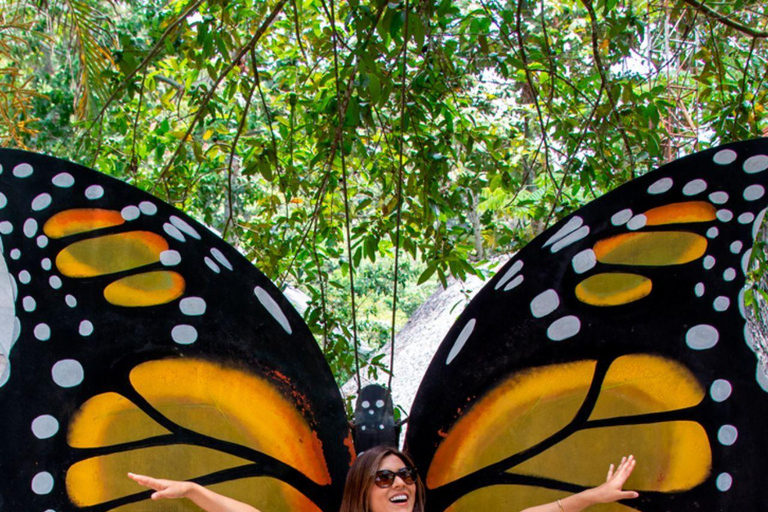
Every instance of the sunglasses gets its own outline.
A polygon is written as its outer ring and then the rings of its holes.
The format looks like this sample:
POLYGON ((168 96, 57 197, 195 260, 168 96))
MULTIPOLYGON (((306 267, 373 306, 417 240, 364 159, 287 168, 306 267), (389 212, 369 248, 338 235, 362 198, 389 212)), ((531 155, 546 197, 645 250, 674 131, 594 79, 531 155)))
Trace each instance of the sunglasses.
POLYGON ((412 467, 404 467, 395 472, 388 470, 378 470, 375 475, 374 482, 379 488, 387 488, 393 485, 397 476, 407 485, 410 485, 414 483, 416 478, 416 469, 412 467))

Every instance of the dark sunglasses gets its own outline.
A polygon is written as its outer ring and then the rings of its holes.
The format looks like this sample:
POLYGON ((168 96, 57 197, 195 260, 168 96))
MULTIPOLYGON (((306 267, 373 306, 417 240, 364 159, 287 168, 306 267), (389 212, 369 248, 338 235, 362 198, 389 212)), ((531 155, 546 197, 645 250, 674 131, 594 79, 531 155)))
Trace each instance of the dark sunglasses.
POLYGON ((400 477, 405 484, 410 485, 414 483, 416 478, 416 469, 412 467, 404 467, 395 472, 388 470, 378 470, 375 475, 374 482, 379 488, 387 488, 393 485, 396 477, 400 477))

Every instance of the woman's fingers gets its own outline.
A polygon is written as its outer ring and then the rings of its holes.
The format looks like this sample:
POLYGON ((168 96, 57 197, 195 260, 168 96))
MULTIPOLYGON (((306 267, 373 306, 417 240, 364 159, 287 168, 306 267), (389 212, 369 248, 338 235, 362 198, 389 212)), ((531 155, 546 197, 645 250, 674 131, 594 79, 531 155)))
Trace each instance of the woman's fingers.
POLYGON ((140 484, 144 486, 158 491, 163 489, 161 481, 157 479, 148 476, 128 473, 128 477, 140 484))
POLYGON ((614 471, 612 465, 609 471, 608 483, 618 491, 625 494, 627 494, 619 499, 625 499, 637 497, 637 493, 630 491, 622 491, 622 488, 632 473, 636 465, 636 461, 632 454, 627 457, 623 457, 618 466, 614 471))
POLYGON ((614 464, 610 464, 607 474, 606 481, 610 481, 613 476, 614 472, 614 464))

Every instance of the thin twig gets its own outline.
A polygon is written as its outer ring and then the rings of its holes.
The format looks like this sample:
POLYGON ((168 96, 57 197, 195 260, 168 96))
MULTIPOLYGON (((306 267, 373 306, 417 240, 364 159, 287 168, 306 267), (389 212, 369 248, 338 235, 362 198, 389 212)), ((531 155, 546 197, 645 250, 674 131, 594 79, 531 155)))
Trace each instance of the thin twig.
POLYGON ((228 196, 228 216, 222 234, 222 239, 225 240, 229 227, 233 220, 234 216, 232 182, 232 175, 233 165, 236 154, 236 150, 237 144, 241 136, 246 124, 248 112, 253 99, 254 94, 257 88, 257 81, 254 81, 249 92, 243 111, 235 137, 232 143, 229 157, 227 170, 228 184, 227 188, 228 196))
POLYGON ((696 0, 684 0, 682 1, 693 7, 707 16, 725 25, 753 38, 758 39, 768 38, 768 32, 760 31, 748 26, 732 20, 703 3, 696 0))
POLYGON ((590 17, 593 54, 595 60, 595 64, 601 79, 602 87, 604 88, 612 108, 611 111, 617 122, 617 128, 625 146, 626 155, 630 162, 630 172, 633 179, 635 176, 635 160, 631 150, 631 145, 622 120, 618 111, 618 107, 610 89, 600 53, 598 38, 597 18, 592 4, 592 0, 581 0, 587 10, 590 17))
POLYGON ((395 248, 392 316, 390 338, 390 353, 389 374, 387 388, 390 394, 394 368, 395 336, 398 292, 399 260, 400 241, 402 210, 402 188, 404 165, 405 123, 405 111, 407 80, 407 57, 409 13, 409 0, 405 0, 404 33, 402 56, 401 83, 400 113, 399 160, 397 179, 397 190, 395 248))

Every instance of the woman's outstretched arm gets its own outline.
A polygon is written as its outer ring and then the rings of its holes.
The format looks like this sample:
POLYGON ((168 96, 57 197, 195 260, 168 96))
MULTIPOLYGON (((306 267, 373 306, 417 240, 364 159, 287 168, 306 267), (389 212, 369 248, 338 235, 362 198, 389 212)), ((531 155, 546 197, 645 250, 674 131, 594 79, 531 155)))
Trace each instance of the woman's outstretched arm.
POLYGON ((187 498, 207 512, 260 512, 258 509, 238 501, 216 493, 194 482, 158 479, 146 476, 129 473, 128 477, 140 484, 156 491, 152 494, 151 499, 170 499, 187 498))
POLYGON ((640 496, 636 491, 623 491, 623 486, 631 474, 636 464, 635 458, 631 455, 628 457, 624 457, 616 469, 612 463, 608 471, 606 482, 600 486, 589 489, 554 502, 525 509, 521 512, 579 512, 592 505, 600 503, 609 503, 624 499, 631 499, 640 496))

